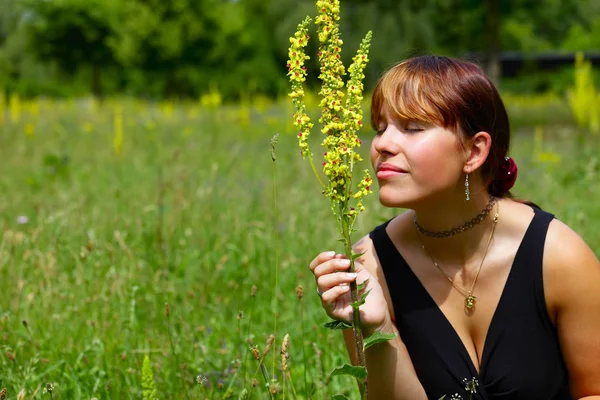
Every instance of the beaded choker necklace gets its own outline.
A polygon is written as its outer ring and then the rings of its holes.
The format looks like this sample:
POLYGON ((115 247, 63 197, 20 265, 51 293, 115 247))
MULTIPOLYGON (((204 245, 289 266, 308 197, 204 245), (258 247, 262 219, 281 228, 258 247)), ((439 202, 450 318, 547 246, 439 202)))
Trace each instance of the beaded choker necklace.
POLYGON ((490 213, 496 203, 496 199, 494 196, 490 195, 489 201, 486 207, 476 216, 471 220, 461 225, 445 231, 430 231, 426 230, 418 223, 416 213, 414 217, 414 223, 419 233, 426 236, 437 238, 445 238, 450 237, 463 232, 474 227, 476 225, 483 221, 490 213))

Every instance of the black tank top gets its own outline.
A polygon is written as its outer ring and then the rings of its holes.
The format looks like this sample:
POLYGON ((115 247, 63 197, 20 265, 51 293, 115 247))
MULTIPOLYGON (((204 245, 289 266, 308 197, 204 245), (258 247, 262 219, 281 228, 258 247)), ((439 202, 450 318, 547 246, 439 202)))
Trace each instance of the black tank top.
POLYGON ((455 330, 403 258, 387 234, 385 229, 389 221, 375 228, 370 234, 390 292, 396 319, 396 325, 409 353, 419 379, 429 398, 436 400, 445 395, 447 400, 456 393, 469 400, 471 394, 465 390, 465 380, 477 379, 479 385, 472 399, 551 400, 572 399, 568 385, 567 371, 560 350, 557 333, 548 314, 544 296, 542 266, 543 251, 548 225, 555 216, 535 208, 535 214, 519 247, 485 340, 481 365, 478 373, 467 351, 455 330))

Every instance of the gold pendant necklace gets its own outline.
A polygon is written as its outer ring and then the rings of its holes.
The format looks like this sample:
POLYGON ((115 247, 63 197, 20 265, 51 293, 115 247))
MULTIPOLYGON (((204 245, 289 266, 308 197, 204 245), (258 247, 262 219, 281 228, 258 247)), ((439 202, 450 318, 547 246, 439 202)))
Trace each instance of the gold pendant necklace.
POLYGON ((498 209, 493 218, 492 223, 493 223, 491 232, 487 242, 486 247, 475 277, 469 291, 457 285, 452 278, 447 275, 427 250, 421 237, 419 229, 417 229, 417 234, 423 250, 428 256, 436 267, 458 292, 465 296, 464 305, 468 310, 472 310, 476 307, 477 297, 473 295, 474 289, 483 264, 490 246, 491 241, 494 234, 496 225, 499 217, 499 203, 498 205, 498 209))

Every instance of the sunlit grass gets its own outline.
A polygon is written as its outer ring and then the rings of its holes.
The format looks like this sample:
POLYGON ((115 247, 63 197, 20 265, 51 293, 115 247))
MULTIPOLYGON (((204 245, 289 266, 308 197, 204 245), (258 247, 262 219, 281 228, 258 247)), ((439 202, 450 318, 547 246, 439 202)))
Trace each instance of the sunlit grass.
MULTIPOLYGON (((5 386, 11 399, 24 389, 25 398, 41 398, 46 383, 54 383, 53 399, 142 399, 142 367, 145 355, 150 358, 158 398, 222 398, 230 387, 236 399, 244 386, 257 398, 268 398, 256 359, 247 354, 252 342, 263 350, 273 328, 272 297, 278 296, 278 330, 273 349, 277 364, 284 334, 290 333, 289 369, 298 398, 306 398, 307 387, 314 387, 316 400, 355 389, 351 378, 328 378, 324 373, 347 360, 340 336, 318 326, 327 320, 318 302, 307 264, 319 250, 340 249, 329 210, 311 171, 297 154, 297 140, 289 124, 290 106, 248 101, 244 106, 205 107, 194 102, 152 104, 129 99, 55 101, 38 99, 20 102, 18 120, 7 111, 0 126, 0 193, 0 284, 0 389, 5 386), (277 150, 277 219, 273 209, 273 181, 270 138, 280 132, 277 150), (279 290, 274 294, 275 234, 279 239, 279 290), (122 114, 120 150, 115 149, 115 114, 122 114), (297 300, 296 286, 304 286, 304 298, 297 300), (259 386, 250 390, 253 377, 259 386)), ((593 224, 600 219, 600 208, 593 202, 600 192, 600 139, 588 134, 583 144, 568 120, 544 125, 536 143, 533 127, 518 119, 511 152, 520 167, 515 193, 542 206, 575 228, 600 255, 600 235, 593 224), (543 158, 544 152, 558 157, 543 158)), ((356 227, 361 235, 393 215, 371 196, 356 227)), ((265 360, 269 374, 273 372, 272 355, 265 360)), ((361 136, 368 144, 370 132, 362 131, 361 136)), ((278 364, 274 373, 282 383, 278 364)), ((523 106, 508 104, 511 111, 523 106)))

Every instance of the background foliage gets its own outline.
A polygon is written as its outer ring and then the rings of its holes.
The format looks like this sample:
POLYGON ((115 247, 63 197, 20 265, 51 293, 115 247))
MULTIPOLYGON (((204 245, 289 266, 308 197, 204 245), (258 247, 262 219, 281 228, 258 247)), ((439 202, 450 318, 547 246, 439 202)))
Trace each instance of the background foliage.
MULTIPOLYGON (((228 99, 237 99, 245 92, 259 92, 272 96, 283 93, 286 87, 285 70, 287 39, 304 16, 313 12, 314 0, 175 0, 166 2, 157 0, 0 0, 0 87, 26 95, 80 95, 92 91, 97 94, 125 93, 155 98, 183 96, 197 97, 215 87, 228 99)), ((545 2, 542 8, 536 0, 499 1, 461 0, 344 0, 342 10, 342 31, 346 50, 343 55, 347 64, 364 32, 371 29, 375 32, 368 73, 367 88, 371 87, 381 71, 401 59, 414 54, 435 53, 461 56, 471 54, 486 63, 490 48, 505 51, 537 52, 558 51, 594 51, 600 47, 600 3, 593 0, 554 0, 545 2), (493 18, 499 19, 498 32, 489 31, 493 18)), ((310 66, 316 70, 316 56, 310 66)), ((535 85, 520 89, 535 90, 535 85)))

